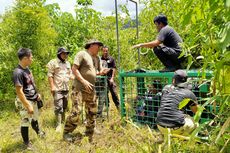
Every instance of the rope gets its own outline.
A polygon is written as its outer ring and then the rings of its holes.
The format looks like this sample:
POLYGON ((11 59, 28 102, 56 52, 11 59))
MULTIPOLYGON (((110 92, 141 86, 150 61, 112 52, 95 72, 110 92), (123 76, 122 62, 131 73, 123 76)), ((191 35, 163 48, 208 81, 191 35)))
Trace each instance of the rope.
POLYGON ((149 52, 150 48, 149 50, 148 48, 146 52, 141 52, 141 48, 139 49, 140 51, 140 55, 145 55, 149 52))

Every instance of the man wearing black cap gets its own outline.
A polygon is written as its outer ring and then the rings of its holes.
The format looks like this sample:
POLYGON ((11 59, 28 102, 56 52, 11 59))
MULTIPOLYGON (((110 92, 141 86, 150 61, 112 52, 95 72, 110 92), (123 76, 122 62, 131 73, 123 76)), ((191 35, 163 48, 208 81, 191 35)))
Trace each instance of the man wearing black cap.
POLYGON ((188 115, 185 114, 183 110, 189 106, 193 113, 197 113, 197 102, 196 104, 197 99, 193 92, 189 89, 189 84, 185 81, 187 81, 187 73, 183 70, 178 70, 174 72, 173 83, 174 84, 165 86, 163 90, 161 102, 160 107, 157 114, 157 118, 156 120, 158 129, 164 134, 167 134, 167 128, 171 129, 171 133, 173 133, 183 135, 187 135, 191 133, 196 127, 196 125, 194 122, 193 118, 188 115), (184 105, 182 107, 181 103, 183 101, 184 105))
POLYGON ((168 21, 166 16, 162 14, 160 14, 154 18, 154 23, 159 33, 157 39, 153 41, 145 43, 138 44, 132 47, 135 48, 145 47, 148 48, 153 48, 155 54, 165 67, 161 72, 174 71, 181 68, 181 63, 183 58, 178 59, 181 53, 181 50, 180 43, 182 43, 182 40, 178 33, 171 27, 168 25, 168 21))
POLYGON ((57 50, 57 58, 53 59, 47 64, 48 72, 48 78, 50 86, 51 94, 53 95, 54 101, 54 105, 55 109, 54 110, 56 118, 57 125, 56 126, 56 130, 57 132, 61 132, 61 122, 64 122, 65 118, 65 114, 68 104, 68 97, 69 85, 69 81, 71 77, 72 72, 71 70, 71 66, 69 62, 67 60, 69 52, 64 48, 62 47, 57 50))
POLYGON ((64 129, 63 138, 68 141, 73 141, 73 137, 70 133, 76 128, 80 117, 80 114, 78 98, 78 93, 81 92, 82 96, 82 101, 85 102, 86 120, 86 129, 85 134, 89 139, 91 143, 94 131, 97 109, 96 96, 95 89, 96 73, 99 68, 97 67, 101 67, 100 60, 98 56, 97 56, 101 46, 103 46, 103 45, 100 41, 96 40, 91 40, 86 43, 85 48, 86 50, 78 52, 75 57, 72 69, 72 71, 75 77, 72 89, 73 89, 71 97, 72 99, 73 105, 71 113, 67 118, 66 123, 64 129))

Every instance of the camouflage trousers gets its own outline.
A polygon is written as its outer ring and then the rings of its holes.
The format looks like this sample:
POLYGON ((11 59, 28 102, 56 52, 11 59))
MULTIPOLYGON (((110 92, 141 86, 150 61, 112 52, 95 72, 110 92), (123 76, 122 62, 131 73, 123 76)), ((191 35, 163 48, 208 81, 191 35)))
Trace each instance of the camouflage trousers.
MULTIPOLYGON (((88 136, 92 136, 94 132, 94 130, 96 118, 97 111, 96 96, 95 90, 94 90, 90 93, 88 93, 84 91, 81 91, 82 97, 82 102, 86 103, 85 104, 86 123, 86 129, 85 134, 88 136)), ((76 91, 76 89, 73 89, 71 96, 72 102, 72 107, 71 114, 67 117, 64 129, 64 133, 68 133, 74 131, 77 126, 79 122, 81 113, 80 107, 79 96, 78 98, 79 91, 76 91)))
POLYGON ((28 100, 33 107, 34 113, 31 115, 30 113, 29 115, 27 110, 23 105, 19 98, 16 98, 15 101, 15 105, 17 110, 19 110, 21 119, 21 126, 24 127, 29 127, 30 124, 32 120, 37 121, 39 116, 39 111, 37 106, 37 102, 35 101, 30 101, 28 100))

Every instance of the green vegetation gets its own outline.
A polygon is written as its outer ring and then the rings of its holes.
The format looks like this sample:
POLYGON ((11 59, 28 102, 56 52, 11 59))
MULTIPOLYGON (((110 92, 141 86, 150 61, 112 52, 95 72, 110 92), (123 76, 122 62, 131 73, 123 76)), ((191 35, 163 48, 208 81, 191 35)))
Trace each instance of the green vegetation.
MULTIPOLYGON (((14 106, 15 90, 12 83, 12 72, 18 62, 16 54, 19 47, 27 47, 33 50, 34 61, 31 68, 37 85, 42 95, 45 102, 45 108, 43 108, 41 121, 47 133, 47 139, 43 140, 36 139, 35 133, 31 132, 32 138, 36 148, 35 152, 157 152, 158 146, 155 142, 157 133, 145 127, 141 128, 137 127, 130 122, 124 126, 120 122, 117 113, 112 111, 110 120, 98 125, 99 129, 103 131, 102 135, 97 135, 98 142, 93 145, 88 144, 83 138, 82 144, 71 144, 61 141, 61 134, 56 134, 54 128, 52 106, 52 99, 47 87, 47 79, 45 66, 50 59, 55 57, 57 47, 63 46, 69 49, 72 53, 69 60, 72 61, 76 53, 82 49, 86 40, 90 38, 96 38, 104 42, 110 49, 111 54, 117 59, 118 55, 116 44, 115 17, 111 16, 103 17, 101 13, 88 7, 92 4, 92 0, 77 0, 77 4, 75 9, 76 17, 69 13, 65 12, 61 12, 60 7, 56 4, 45 5, 45 0, 16 0, 15 5, 0 16, 0 80, 1 84, 0 89, 0 150, 3 152, 22 152, 21 139, 19 129, 19 116, 14 110, 14 106)), ((122 10, 127 16, 124 18, 119 15, 119 20, 121 59, 120 65, 123 70, 132 70, 137 68, 137 51, 131 50, 131 46, 139 42, 144 42, 154 40, 157 34, 153 23, 153 17, 162 12, 167 15, 170 25, 175 28, 182 37, 184 41, 183 45, 184 47, 183 53, 188 57, 188 69, 195 68, 199 68, 201 72, 206 69, 211 69, 215 75, 211 78, 212 84, 211 92, 212 90, 213 97, 207 100, 206 104, 219 105, 220 109, 213 120, 202 125, 201 126, 210 130, 210 139, 203 143, 187 142, 175 140, 172 145, 171 152, 227 152, 230 148, 229 142, 230 138, 229 120, 230 114, 230 79, 230 0, 140 0, 146 7, 139 13, 140 29, 140 37, 138 41, 136 37, 135 25, 130 16, 125 5, 121 6, 122 10), (204 60, 201 62, 196 61, 196 57, 200 55, 204 56, 204 60), (209 126, 212 122, 214 126, 209 126)), ((157 58, 148 50, 142 49, 142 53, 148 51, 148 54, 141 56, 141 67, 148 69, 159 69, 161 65, 157 58)))

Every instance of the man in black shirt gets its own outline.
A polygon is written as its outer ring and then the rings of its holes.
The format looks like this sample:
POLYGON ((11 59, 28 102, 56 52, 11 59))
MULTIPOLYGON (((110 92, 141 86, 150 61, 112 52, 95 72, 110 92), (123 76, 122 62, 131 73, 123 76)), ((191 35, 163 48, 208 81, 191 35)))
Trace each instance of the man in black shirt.
POLYGON ((119 108, 120 104, 116 89, 116 84, 114 80, 115 76, 116 68, 115 60, 110 56, 109 55, 109 48, 106 46, 105 46, 101 49, 103 50, 103 54, 101 58, 102 62, 102 67, 106 68, 110 68, 110 69, 107 74, 108 80, 108 85, 110 92, 112 96, 113 101, 117 109, 120 110, 119 108))
POLYGON ((16 106, 20 111, 21 119, 21 134, 25 145, 26 145, 27 149, 31 150, 32 146, 29 140, 29 127, 28 129, 30 122, 32 127, 35 131, 40 137, 43 137, 45 133, 44 132, 40 130, 38 123, 38 112, 37 101, 41 101, 40 96, 37 92, 35 88, 34 80, 31 72, 28 67, 31 65, 32 61, 32 54, 30 49, 26 48, 20 48, 18 52, 19 64, 13 73, 13 80, 16 90, 17 97, 15 102, 16 106))
POLYGON ((183 58, 178 59, 181 53, 181 50, 180 43, 182 43, 182 40, 178 33, 171 27, 168 24, 167 17, 164 15, 160 14, 154 18, 154 23, 159 33, 157 38, 156 39, 156 40, 150 42, 138 44, 132 47, 135 48, 145 47, 148 48, 153 48, 155 54, 163 64, 166 67, 160 72, 174 71, 181 68, 181 63, 183 58))
POLYGON ((158 128, 162 133, 167 133, 167 128, 170 128, 172 132, 178 134, 183 135, 187 135, 191 133, 196 127, 196 125, 194 122, 193 118, 188 115, 184 113, 184 109, 190 107, 193 113, 197 113, 197 102, 196 104, 197 99, 193 92, 189 89, 189 84, 185 81, 187 81, 187 75, 185 71, 183 70, 178 70, 174 72, 173 83, 174 84, 165 86, 162 92, 162 95, 160 107, 157 114, 157 118, 156 120, 158 128), (183 102, 183 105, 180 103, 183 102))

